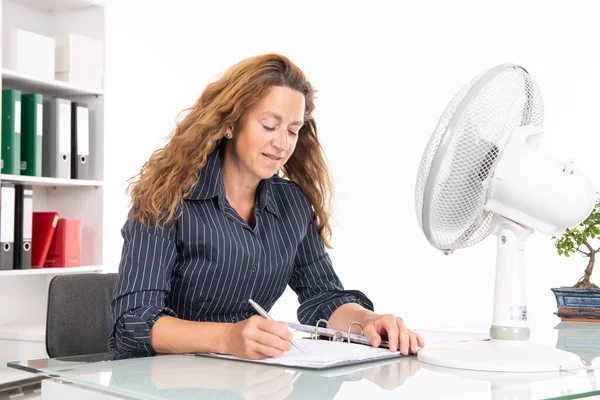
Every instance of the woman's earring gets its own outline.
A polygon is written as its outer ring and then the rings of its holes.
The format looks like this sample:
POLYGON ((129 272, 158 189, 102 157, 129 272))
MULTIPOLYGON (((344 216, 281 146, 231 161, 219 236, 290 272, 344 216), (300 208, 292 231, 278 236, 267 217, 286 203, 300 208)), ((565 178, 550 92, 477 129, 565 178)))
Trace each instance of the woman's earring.
POLYGON ((231 139, 232 138, 232 134, 229 132, 228 133, 227 132, 225 136, 227 139, 231 139))

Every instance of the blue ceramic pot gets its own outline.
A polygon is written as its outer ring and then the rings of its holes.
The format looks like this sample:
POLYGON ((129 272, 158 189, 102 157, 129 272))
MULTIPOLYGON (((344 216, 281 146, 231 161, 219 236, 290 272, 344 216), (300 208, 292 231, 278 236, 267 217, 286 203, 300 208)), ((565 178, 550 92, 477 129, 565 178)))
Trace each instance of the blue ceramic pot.
POLYGON ((581 308, 600 309, 600 289, 577 289, 564 287, 566 288, 554 288, 550 289, 554 292, 556 299, 558 308, 581 308))

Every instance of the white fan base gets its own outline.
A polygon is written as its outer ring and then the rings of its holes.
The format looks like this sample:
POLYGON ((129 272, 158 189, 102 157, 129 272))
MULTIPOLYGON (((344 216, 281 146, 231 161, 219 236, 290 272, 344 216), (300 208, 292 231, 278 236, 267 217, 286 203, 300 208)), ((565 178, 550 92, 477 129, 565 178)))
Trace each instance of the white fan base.
POLYGON ((419 361, 439 366, 453 368, 481 371, 510 372, 546 372, 577 369, 583 366, 578 356, 572 353, 550 347, 533 344, 527 341, 514 341, 493 340, 489 341, 475 341, 455 343, 447 343, 421 349, 418 353, 419 361))

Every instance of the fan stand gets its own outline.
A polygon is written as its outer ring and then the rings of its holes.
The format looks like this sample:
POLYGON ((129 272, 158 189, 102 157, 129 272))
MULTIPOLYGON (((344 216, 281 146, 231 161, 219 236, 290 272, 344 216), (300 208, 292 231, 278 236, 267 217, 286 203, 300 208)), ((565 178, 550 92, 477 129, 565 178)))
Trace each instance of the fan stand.
POLYGON ((535 382, 546 381, 559 378, 563 373, 558 371, 534 373, 514 373, 506 372, 502 373, 483 371, 473 371, 461 369, 440 367, 423 363, 422 368, 436 373, 448 375, 470 380, 489 383, 490 395, 492 400, 498 399, 527 400, 534 398, 532 394, 532 387, 535 382))
POLYGON ((514 222, 498 217, 494 222, 497 239, 497 256, 493 322, 490 331, 490 341, 476 341, 456 343, 447 343, 425 347, 418 352, 418 359, 423 362, 444 367, 481 371, 514 372, 545 372, 578 369, 583 366, 578 356, 572 353, 546 346, 536 345, 529 342, 529 329, 527 323, 527 308, 524 255, 524 243, 532 231, 514 222))

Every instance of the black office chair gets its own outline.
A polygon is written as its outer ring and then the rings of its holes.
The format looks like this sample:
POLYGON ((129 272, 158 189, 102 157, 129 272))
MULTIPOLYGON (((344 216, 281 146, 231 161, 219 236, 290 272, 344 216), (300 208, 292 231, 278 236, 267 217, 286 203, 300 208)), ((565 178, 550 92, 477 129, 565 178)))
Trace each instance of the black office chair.
POLYGON ((113 327, 112 319, 110 313, 110 306, 117 277, 116 273, 105 274, 93 273, 81 273, 83 274, 61 275, 55 276, 51 281, 49 287, 46 330, 46 347, 48 355, 53 358, 73 356, 89 354, 104 353, 108 352, 107 341, 113 327))

